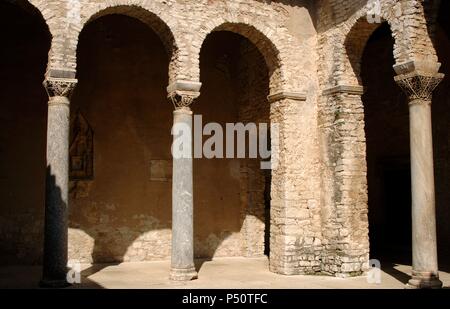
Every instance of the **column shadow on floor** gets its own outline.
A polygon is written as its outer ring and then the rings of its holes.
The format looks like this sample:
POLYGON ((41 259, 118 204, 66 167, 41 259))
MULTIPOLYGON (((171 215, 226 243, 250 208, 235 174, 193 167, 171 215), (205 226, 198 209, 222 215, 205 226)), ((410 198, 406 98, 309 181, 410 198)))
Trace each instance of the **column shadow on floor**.
POLYGON ((393 277, 404 284, 405 284, 409 281, 410 277, 410 275, 399 270, 395 268, 398 264, 389 262, 389 263, 382 264, 382 270, 386 273, 393 277))
MULTIPOLYGON (((411 277, 410 274, 397 269, 396 267, 400 265, 412 265, 410 257, 402 257, 404 258, 399 257, 399 258, 386 261, 382 262, 382 269, 384 272, 398 280, 400 282, 404 284, 408 283, 411 277)), ((445 264, 439 264, 439 272, 450 273, 450 269, 449 265, 445 264)), ((449 286, 444 286, 443 289, 449 289, 449 286)), ((447 259, 442 259, 445 260, 447 259)))

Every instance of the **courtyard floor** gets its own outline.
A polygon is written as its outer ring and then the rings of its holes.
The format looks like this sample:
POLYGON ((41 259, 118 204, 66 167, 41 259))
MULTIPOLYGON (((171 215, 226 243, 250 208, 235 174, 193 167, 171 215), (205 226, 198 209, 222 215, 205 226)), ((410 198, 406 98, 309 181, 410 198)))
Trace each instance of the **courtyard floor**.
MULTIPOLYGON (((147 262, 136 262, 113 264, 82 265, 81 284, 74 284, 71 288, 185 288, 193 289, 202 288, 224 288, 237 289, 241 288, 268 289, 360 289, 395 288, 402 289, 409 278, 411 266, 388 263, 382 266, 381 284, 369 284, 365 276, 350 278, 339 278, 327 276, 285 276, 272 273, 268 270, 268 260, 264 258, 216 258, 212 260, 198 261, 199 279, 188 282, 173 282, 169 280, 169 261, 147 262)), ((0 288, 37 288, 41 273, 41 268, 37 266, 9 266, 0 268, 0 288)), ((447 268, 440 272, 440 277, 446 287, 450 287, 450 270, 447 268)))

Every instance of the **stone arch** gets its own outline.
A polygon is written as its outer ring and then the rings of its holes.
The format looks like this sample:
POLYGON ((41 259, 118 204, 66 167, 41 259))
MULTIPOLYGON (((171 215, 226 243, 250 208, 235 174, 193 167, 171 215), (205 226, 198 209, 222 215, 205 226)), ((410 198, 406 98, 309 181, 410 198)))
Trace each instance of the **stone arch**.
POLYGON ((405 63, 408 59, 407 49, 405 46, 405 40, 401 30, 403 26, 401 21, 397 15, 401 14, 401 8, 400 3, 394 4, 386 2, 382 2, 381 12, 379 22, 369 23, 367 16, 370 15, 370 7, 366 5, 351 16, 343 25, 341 29, 341 44, 336 47, 338 51, 343 51, 336 57, 340 58, 336 60, 339 74, 338 79, 338 83, 354 85, 361 85, 360 70, 360 63, 364 49, 370 37, 383 23, 387 23, 391 30, 394 41, 394 49, 393 54, 396 64, 405 63))
POLYGON ((207 36, 211 33, 217 31, 229 31, 241 35, 246 38, 256 46, 263 56, 269 71, 270 85, 270 92, 275 93, 284 88, 286 79, 283 59, 285 59, 283 52, 283 44, 279 40, 275 32, 267 27, 245 21, 229 21, 222 19, 216 19, 218 20, 210 21, 201 27, 199 33, 198 42, 200 42, 193 53, 195 56, 195 64, 196 75, 199 76, 199 61, 201 48, 207 36))
MULTIPOLYGON (((358 20, 348 34, 344 42, 344 50, 345 54, 344 63, 345 72, 344 74, 346 81, 349 81, 351 85, 358 85, 362 86, 361 73, 361 63, 364 50, 368 41, 371 36, 381 25, 377 23, 368 23, 364 17, 358 20)), ((386 24, 386 21, 381 22, 386 24)))
MULTIPOLYGON (((137 19, 149 26, 159 37, 165 48, 170 61, 169 68, 169 84, 175 80, 178 73, 179 52, 178 41, 175 36, 173 31, 174 27, 173 22, 173 18, 164 13, 163 9, 156 7, 160 4, 143 0, 127 1, 118 1, 107 1, 98 5, 94 10, 91 8, 82 9, 80 29, 82 29, 89 23, 106 15, 117 14, 123 15, 137 19), (153 12, 160 12, 158 14, 153 12)), ((79 35, 80 31, 77 34, 77 42, 79 35)), ((74 52, 76 55, 76 47, 74 52)))

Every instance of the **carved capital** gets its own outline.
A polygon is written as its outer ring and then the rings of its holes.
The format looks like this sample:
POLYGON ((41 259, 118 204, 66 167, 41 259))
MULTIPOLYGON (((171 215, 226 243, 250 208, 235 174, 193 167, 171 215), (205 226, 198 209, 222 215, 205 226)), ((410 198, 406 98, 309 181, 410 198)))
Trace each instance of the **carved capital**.
POLYGON ((415 102, 425 102, 430 104, 433 91, 439 84, 444 77, 444 74, 440 73, 430 74, 420 74, 417 72, 413 72, 405 74, 399 75, 394 78, 397 83, 408 97, 411 105, 415 102))
POLYGON ((201 93, 183 93, 178 91, 170 94, 169 93, 169 97, 173 104, 175 109, 179 109, 189 107, 193 102, 200 94, 201 93))
POLYGON ((170 99, 173 104, 175 109, 179 109, 189 107, 193 102, 200 94, 201 83, 197 82, 178 80, 167 87, 168 94, 168 98, 170 99))
POLYGON ((67 78, 63 78, 47 77, 43 83, 49 97, 49 98, 62 97, 68 98, 71 94, 75 87, 77 83, 77 79, 67 78))

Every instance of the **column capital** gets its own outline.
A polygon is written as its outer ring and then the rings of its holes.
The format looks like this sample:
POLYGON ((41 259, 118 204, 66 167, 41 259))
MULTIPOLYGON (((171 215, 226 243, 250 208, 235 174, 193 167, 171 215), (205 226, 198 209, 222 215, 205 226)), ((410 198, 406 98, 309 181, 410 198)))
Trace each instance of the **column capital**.
POLYGON ((77 79, 71 78, 64 78, 48 77, 44 80, 43 84, 45 88, 50 99, 56 98, 59 97, 63 97, 68 98, 71 94, 75 87, 77 83, 77 79))
POLYGON ((194 100, 200 96, 200 89, 202 84, 199 82, 190 81, 182 80, 178 80, 170 84, 167 88, 168 93, 168 97, 172 102, 175 109, 179 109, 188 107, 192 104, 194 100))
POLYGON ((427 73, 416 71, 411 72, 395 76, 394 78, 396 82, 408 97, 410 104, 415 104, 418 102, 422 102, 427 104, 431 104, 431 100, 432 94, 434 90, 439 84, 445 75, 441 73, 427 73))
POLYGON ((438 73, 441 66, 441 63, 434 61, 427 61, 411 60, 404 62, 395 64, 393 67, 397 75, 401 75, 410 73, 415 72, 420 75, 423 74, 434 74, 438 73))

